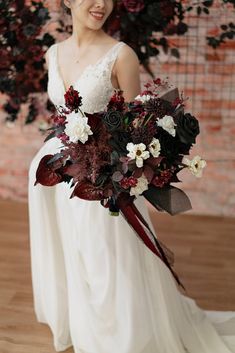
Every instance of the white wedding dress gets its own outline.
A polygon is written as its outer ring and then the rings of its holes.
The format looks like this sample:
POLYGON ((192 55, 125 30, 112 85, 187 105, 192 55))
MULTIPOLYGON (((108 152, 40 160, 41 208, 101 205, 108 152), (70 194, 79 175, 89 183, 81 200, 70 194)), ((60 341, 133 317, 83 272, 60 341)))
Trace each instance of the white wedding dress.
MULTIPOLYGON (((62 351, 73 345, 75 353, 235 353, 235 312, 212 312, 204 311, 196 305, 195 301, 180 293, 172 275, 164 263, 149 250, 136 235, 121 215, 117 217, 109 215, 108 210, 101 206, 99 201, 87 201, 77 198, 69 199, 72 190, 65 182, 52 187, 34 186, 36 169, 40 160, 44 155, 58 152, 61 146, 59 139, 53 138, 44 144, 31 162, 29 173, 29 205, 31 262, 35 313, 39 322, 48 324, 53 334, 55 351, 62 351)), ((87 112, 101 111, 105 108, 114 89, 111 83, 111 73, 113 65, 124 42, 118 42, 94 65, 89 65, 74 84, 74 88, 78 90, 83 98, 83 110, 87 112)), ((48 93, 50 98, 55 105, 63 104, 65 88, 58 69, 57 56, 57 43, 49 48, 49 70, 48 93)), ((135 203, 153 229, 143 197, 141 195, 135 203)))

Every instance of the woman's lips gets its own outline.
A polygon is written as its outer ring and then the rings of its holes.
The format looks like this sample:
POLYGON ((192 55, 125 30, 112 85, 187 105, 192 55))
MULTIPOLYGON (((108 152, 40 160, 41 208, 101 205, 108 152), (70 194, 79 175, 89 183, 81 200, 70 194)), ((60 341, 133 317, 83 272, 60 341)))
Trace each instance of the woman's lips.
POLYGON ((89 13, 93 16, 91 17, 95 18, 97 20, 102 20, 104 16, 104 13, 92 12, 89 13))

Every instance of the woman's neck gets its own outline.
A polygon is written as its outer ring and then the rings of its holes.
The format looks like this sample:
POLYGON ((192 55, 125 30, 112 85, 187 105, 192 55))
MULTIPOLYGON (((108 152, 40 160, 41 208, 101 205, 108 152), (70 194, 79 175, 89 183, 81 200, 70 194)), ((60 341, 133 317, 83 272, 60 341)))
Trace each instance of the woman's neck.
POLYGON ((90 45, 92 45, 98 42, 100 42, 101 39, 105 38, 106 35, 103 29, 97 30, 92 30, 85 28, 74 28, 73 32, 71 36, 71 40, 74 44, 75 45, 81 49, 82 47, 86 47, 90 45))

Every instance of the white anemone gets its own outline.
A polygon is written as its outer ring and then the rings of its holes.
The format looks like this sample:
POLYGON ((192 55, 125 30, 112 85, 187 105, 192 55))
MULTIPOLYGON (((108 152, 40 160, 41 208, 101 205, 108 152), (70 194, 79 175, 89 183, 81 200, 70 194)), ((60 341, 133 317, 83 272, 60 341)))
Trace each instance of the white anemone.
POLYGON ((204 168, 205 168, 207 164, 205 160, 203 160, 200 156, 196 155, 192 160, 190 160, 185 157, 184 157, 182 162, 187 165, 188 168, 194 176, 199 177, 203 176, 202 175, 202 172, 204 168))
POLYGON ((149 151, 146 151, 146 145, 142 143, 138 144, 134 144, 131 142, 132 143, 128 143, 126 147, 129 152, 127 155, 130 159, 135 159, 137 167, 141 168, 143 165, 143 160, 144 160, 150 157, 149 151))
POLYGON ((161 147, 159 140, 155 138, 153 138, 153 139, 149 145, 148 144, 148 148, 153 157, 158 157, 160 153, 161 147))

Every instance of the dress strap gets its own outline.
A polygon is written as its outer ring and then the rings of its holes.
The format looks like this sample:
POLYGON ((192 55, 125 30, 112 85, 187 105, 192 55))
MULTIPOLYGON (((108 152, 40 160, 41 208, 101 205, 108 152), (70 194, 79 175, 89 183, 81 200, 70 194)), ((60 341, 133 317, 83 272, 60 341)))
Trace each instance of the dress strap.
POLYGON ((108 82, 111 82, 111 80, 113 68, 119 53, 122 47, 126 45, 127 44, 123 42, 119 42, 112 48, 111 49, 107 56, 106 54, 105 60, 103 60, 101 64, 104 71, 106 71, 108 76, 108 82))
POLYGON ((51 45, 48 50, 49 65, 48 70, 50 67, 54 67, 56 55, 56 45, 58 44, 54 43, 56 44, 51 45))
POLYGON ((107 62, 112 62, 114 65, 114 63, 117 58, 120 51, 122 47, 126 45, 126 43, 125 43, 121 41, 122 42, 118 42, 117 44, 113 46, 106 56, 105 60, 107 64, 107 62))

